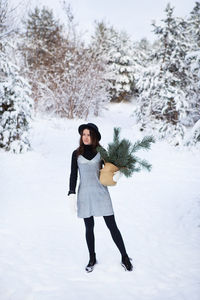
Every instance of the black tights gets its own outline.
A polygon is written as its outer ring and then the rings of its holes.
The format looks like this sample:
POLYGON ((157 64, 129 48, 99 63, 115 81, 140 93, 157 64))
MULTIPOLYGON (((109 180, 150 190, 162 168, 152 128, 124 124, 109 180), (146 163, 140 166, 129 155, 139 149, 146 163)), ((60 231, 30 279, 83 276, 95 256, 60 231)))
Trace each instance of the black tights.
MULTIPOLYGON (((104 219, 107 226, 110 231, 112 237, 122 256, 126 255, 126 251, 122 237, 120 232, 116 224, 114 215, 109 215, 111 216, 104 216, 104 219)), ((84 218, 85 225, 86 231, 86 239, 88 248, 90 255, 93 255, 95 252, 95 246, 94 227, 94 220, 93 216, 92 216, 88 218, 84 218)))

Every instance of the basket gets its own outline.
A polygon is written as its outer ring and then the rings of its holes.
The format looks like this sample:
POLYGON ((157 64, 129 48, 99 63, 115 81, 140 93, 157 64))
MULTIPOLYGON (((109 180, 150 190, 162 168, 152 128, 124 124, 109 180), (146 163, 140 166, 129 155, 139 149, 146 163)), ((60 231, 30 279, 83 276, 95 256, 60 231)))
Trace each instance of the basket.
POLYGON ((113 181, 113 177, 114 173, 115 172, 119 170, 120 169, 113 164, 108 162, 106 162, 104 166, 105 167, 100 170, 100 179, 99 179, 102 185, 103 184, 105 186, 113 186, 117 184, 115 183, 117 182, 113 181))

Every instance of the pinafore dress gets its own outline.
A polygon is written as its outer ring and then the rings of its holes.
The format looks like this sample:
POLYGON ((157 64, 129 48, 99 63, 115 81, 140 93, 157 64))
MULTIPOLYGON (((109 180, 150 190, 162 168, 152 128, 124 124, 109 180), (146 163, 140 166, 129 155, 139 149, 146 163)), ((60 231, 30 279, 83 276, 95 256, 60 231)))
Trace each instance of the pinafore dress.
POLYGON ((80 181, 78 189, 77 202, 77 211, 78 217, 83 218, 87 218, 93 216, 104 216, 113 215, 114 213, 112 204, 109 192, 107 187, 101 184, 99 180, 99 175, 101 163, 101 158, 98 152, 93 159, 89 160, 85 158, 81 155, 79 155, 77 160, 79 173, 80 177, 80 181))

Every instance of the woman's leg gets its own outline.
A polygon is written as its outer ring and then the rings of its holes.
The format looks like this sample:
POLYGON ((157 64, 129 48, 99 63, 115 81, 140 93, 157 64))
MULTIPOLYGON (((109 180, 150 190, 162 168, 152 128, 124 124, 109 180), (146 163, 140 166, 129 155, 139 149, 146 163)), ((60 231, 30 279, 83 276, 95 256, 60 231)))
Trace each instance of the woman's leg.
POLYGON ((116 224, 115 218, 114 215, 109 215, 111 216, 104 216, 104 219, 107 226, 110 231, 112 237, 122 256, 123 256, 127 255, 124 243, 120 232, 116 224))
POLYGON ((117 227, 115 220, 114 215, 109 215, 111 216, 104 216, 104 221, 105 219, 106 224, 110 231, 112 237, 122 256, 122 260, 121 263, 125 270, 132 271, 133 267, 129 257, 128 256, 126 252, 125 246, 120 232, 118 228, 117 227))
POLYGON ((84 218, 85 225, 86 231, 86 239, 89 252, 89 260, 88 264, 85 269, 88 272, 92 272, 95 264, 97 263, 96 259, 95 248, 94 228, 94 220, 93 216, 92 216, 88 218, 84 218))
POLYGON ((85 227, 86 231, 86 240, 88 248, 90 255, 94 255, 95 251, 95 246, 94 229, 94 220, 93 216, 92 216, 88 218, 84 218, 85 227))

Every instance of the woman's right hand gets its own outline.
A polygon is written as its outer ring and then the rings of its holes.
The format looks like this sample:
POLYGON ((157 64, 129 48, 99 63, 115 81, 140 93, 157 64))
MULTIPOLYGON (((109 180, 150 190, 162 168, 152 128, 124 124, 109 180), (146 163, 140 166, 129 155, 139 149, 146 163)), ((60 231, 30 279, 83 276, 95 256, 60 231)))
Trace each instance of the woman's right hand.
POLYGON ((115 173, 114 171, 113 180, 113 181, 118 182, 119 179, 121 178, 122 174, 120 171, 116 171, 115 173))
POLYGON ((68 201, 70 210, 74 215, 77 211, 77 199, 76 194, 71 193, 68 197, 68 201))

